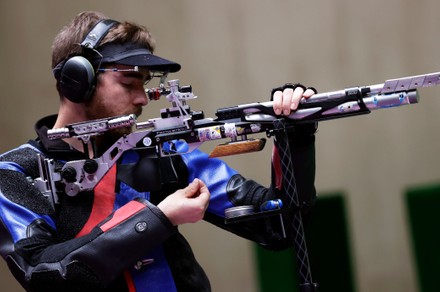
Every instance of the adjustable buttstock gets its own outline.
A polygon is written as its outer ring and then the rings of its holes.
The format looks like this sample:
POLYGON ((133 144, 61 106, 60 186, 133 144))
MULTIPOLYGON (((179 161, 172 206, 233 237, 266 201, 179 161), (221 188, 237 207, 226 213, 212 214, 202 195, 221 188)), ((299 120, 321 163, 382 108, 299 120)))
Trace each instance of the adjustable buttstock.
POLYGON ((252 139, 241 141, 230 142, 216 146, 209 156, 210 158, 227 156, 232 155, 248 153, 253 152, 260 151, 264 148, 266 140, 264 137, 260 139, 252 139))

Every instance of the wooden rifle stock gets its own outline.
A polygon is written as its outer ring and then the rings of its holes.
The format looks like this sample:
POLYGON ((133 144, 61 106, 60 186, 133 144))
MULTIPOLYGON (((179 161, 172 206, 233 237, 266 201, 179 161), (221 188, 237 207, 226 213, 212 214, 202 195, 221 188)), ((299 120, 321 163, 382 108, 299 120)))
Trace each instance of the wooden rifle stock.
POLYGON ((257 138, 255 139, 251 139, 247 140, 230 142, 222 144, 217 145, 209 155, 210 158, 218 157, 222 157, 232 155, 261 151, 264 147, 266 142, 266 138, 257 138))

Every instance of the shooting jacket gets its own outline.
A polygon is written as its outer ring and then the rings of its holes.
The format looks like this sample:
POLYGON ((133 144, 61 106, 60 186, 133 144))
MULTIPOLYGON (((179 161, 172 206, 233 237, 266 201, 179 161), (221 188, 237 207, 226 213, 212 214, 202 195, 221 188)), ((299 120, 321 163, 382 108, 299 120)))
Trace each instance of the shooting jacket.
MULTIPOLYGON (((59 203, 53 208, 47 198, 32 184, 39 175, 37 154, 54 159, 56 167, 61 167, 66 161, 84 159, 84 154, 73 149, 63 141, 49 141, 46 135, 55 122, 56 116, 49 116, 37 122, 36 129, 38 137, 0 156, 0 253, 14 276, 27 291, 210 291, 210 284, 203 270, 197 262, 187 241, 169 221, 156 205, 171 193, 186 186, 195 178, 199 178, 206 183, 211 193, 210 203, 204 220, 247 239, 251 240, 268 249, 279 250, 292 246, 292 236, 287 227, 287 238, 282 236, 279 216, 275 216, 231 224, 225 224, 225 209, 233 206, 252 205, 257 208, 267 200, 282 197, 282 193, 273 185, 267 188, 242 176, 219 159, 212 159, 198 149, 185 155, 158 158, 147 150, 126 152, 97 185, 93 191, 84 191, 73 197, 66 195, 63 191, 59 191, 59 203)), ((308 206, 313 205, 315 199, 314 178, 315 167, 314 154, 314 129, 303 127, 291 135, 291 145, 297 188, 301 203, 308 206)), ((294 210, 282 214, 286 223, 294 210)), ((273 167, 273 182, 277 177, 277 170, 273 167)))

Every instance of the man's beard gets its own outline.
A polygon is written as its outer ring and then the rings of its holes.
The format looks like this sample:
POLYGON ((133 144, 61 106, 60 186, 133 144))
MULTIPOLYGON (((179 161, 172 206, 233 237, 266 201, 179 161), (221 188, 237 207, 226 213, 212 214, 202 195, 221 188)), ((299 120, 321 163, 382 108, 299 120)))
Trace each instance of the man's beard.
MULTIPOLYGON (((88 120, 94 120, 114 117, 127 115, 134 114, 138 117, 142 114, 142 107, 140 106, 127 111, 123 112, 116 113, 110 110, 105 106, 98 100, 92 100, 86 104, 85 111, 87 121, 88 120)), ((121 137, 128 134, 132 132, 132 127, 122 127, 106 131, 105 134, 96 137, 98 152, 107 150, 102 148, 109 147, 121 137)))
POLYGON ((134 114, 138 117, 142 114, 142 106, 134 107, 130 110, 126 110, 121 112, 115 112, 111 110, 109 110, 107 106, 103 105, 99 100, 91 100, 85 104, 85 113, 87 120, 92 120, 99 119, 108 118, 116 116, 120 116, 134 114))

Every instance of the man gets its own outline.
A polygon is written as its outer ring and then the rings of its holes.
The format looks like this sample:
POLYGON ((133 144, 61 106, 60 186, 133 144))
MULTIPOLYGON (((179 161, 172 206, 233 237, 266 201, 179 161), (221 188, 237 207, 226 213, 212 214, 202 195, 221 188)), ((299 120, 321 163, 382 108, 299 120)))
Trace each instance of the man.
MULTIPOLYGON (((53 203, 37 189, 34 182, 40 175, 38 167, 39 157, 54 159, 57 169, 68 161, 91 158, 92 153, 101 154, 125 132, 113 131, 96 137, 95 149, 87 149, 79 139, 49 140, 46 133, 50 129, 63 127, 68 124, 115 116, 132 114, 141 115, 142 107, 149 103, 143 86, 155 72, 175 72, 181 68, 178 64, 153 55, 154 41, 146 28, 132 23, 108 20, 104 15, 94 12, 82 12, 56 36, 53 45, 52 65, 60 98, 60 107, 57 115, 46 117, 36 123, 37 138, 0 156, 0 252, 15 277, 27 291, 210 291, 209 281, 195 259, 190 247, 176 227, 182 224, 196 222, 203 219, 271 249, 281 249, 291 246, 291 233, 284 237, 280 222, 273 224, 274 219, 260 219, 255 221, 228 225, 224 223, 224 209, 236 206, 251 205, 257 208, 265 202, 280 197, 280 192, 274 187, 266 188, 242 176, 218 159, 210 159, 200 151, 164 159, 132 150, 126 152, 108 172, 92 191, 83 191, 75 196, 68 196, 62 188, 58 188, 58 201, 53 203)), ((302 126, 296 128, 291 137, 292 156, 296 169, 297 187, 302 204, 312 206, 315 198, 314 181, 314 127, 302 126)), ((297 108, 300 99, 310 97, 315 91, 301 86, 287 85, 273 92, 274 109, 277 114, 286 115, 297 108)))

